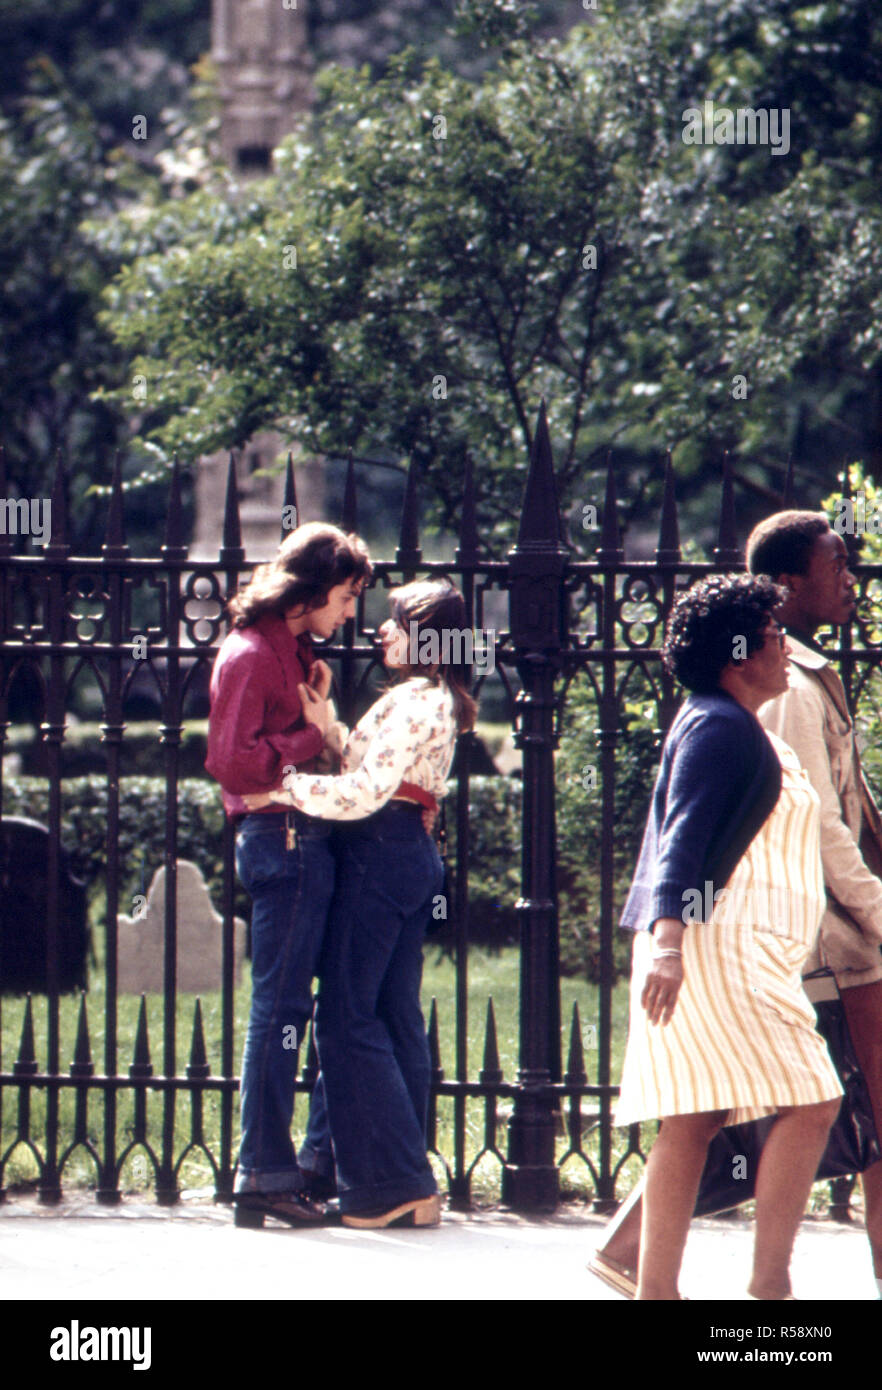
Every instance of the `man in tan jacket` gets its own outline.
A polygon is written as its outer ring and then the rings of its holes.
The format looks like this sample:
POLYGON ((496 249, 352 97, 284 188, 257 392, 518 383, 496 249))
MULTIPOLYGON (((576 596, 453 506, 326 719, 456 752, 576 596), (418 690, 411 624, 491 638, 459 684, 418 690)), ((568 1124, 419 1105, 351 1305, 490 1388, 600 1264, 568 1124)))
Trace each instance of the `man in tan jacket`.
MULTIPOLYGON (((806 976, 825 965, 834 972, 859 1062, 866 1078, 878 1135, 882 1137, 882 821, 861 771, 853 724, 840 677, 813 637, 820 626, 848 624, 855 612, 854 576, 849 572, 846 545, 821 513, 788 511, 777 513, 755 527, 747 543, 747 565, 752 574, 767 573, 786 589, 789 597, 775 615, 787 631, 790 667, 788 691, 760 708, 759 720, 793 748, 821 799, 821 849, 828 900, 816 949, 805 968, 806 976)), ((589 1268, 622 1293, 633 1298, 637 1264, 641 1202, 638 1188, 616 1215, 589 1268)), ((882 1160, 862 1175, 866 1222, 877 1284, 882 1297, 882 1160)), ((806 981, 806 991, 813 1000, 837 996, 830 977, 806 981)))
MULTIPOLYGON (((788 691, 759 709, 761 723, 792 746, 821 800, 821 849, 827 898, 817 949, 805 967, 806 976, 824 965, 833 971, 835 979, 806 980, 806 991, 812 1000, 835 997, 838 986, 855 1049, 868 1086, 877 1132, 882 1135, 882 821, 861 770, 853 722, 840 675, 814 639, 818 627, 848 624, 856 611, 855 580, 849 569, 846 544, 820 513, 788 511, 777 513, 755 527, 747 543, 747 566, 752 573, 768 573, 788 592, 788 599, 775 614, 788 633, 790 670, 788 691)), ((867 1231, 873 1254, 875 1276, 882 1294, 882 1161, 862 1175, 867 1231)))

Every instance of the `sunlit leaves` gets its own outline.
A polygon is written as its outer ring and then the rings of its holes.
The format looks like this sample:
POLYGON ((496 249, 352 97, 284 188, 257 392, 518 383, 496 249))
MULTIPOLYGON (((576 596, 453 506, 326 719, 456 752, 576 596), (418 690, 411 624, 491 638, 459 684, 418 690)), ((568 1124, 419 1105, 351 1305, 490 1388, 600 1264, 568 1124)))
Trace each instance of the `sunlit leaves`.
POLYGON ((829 372, 818 402, 835 380, 856 382, 877 363, 882 247, 879 200, 865 157, 880 131, 878 95, 848 78, 860 50, 878 68, 881 25, 863 0, 796 12, 781 0, 762 9, 739 0, 622 0, 600 9, 568 43, 529 43, 518 37, 525 6, 484 0, 468 9, 499 42, 495 65, 476 83, 408 53, 393 59, 380 79, 354 69, 321 74, 314 124, 282 144, 274 176, 244 190, 218 171, 191 198, 154 206, 103 232, 131 260, 108 297, 108 317, 125 352, 138 353, 155 385, 144 426, 166 451, 242 441, 255 425, 280 425, 314 448, 414 456, 449 522, 457 515, 466 452, 478 464, 484 513, 505 523, 516 510, 537 400, 545 394, 565 501, 608 440, 637 451, 679 444, 684 475, 717 464, 722 447, 750 451, 751 467, 780 469, 806 384, 829 372), (742 107, 781 102, 793 110, 794 147, 786 158, 774 158, 767 147, 688 146, 682 141, 683 108, 708 98, 742 107), (294 246, 297 268, 283 267, 283 248, 294 246), (736 376, 750 385, 746 395, 732 392, 736 376), (432 394, 443 375, 447 394, 432 394))

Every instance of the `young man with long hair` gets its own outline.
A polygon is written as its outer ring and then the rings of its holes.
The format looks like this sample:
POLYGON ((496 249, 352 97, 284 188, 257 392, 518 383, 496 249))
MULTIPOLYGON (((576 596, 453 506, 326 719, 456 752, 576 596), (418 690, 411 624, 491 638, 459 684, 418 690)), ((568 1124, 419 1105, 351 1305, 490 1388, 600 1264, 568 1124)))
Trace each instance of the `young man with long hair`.
POLYGON ((307 523, 291 533, 272 562, 257 569, 251 581, 228 605, 234 627, 220 648, 212 673, 207 770, 221 784, 226 814, 236 823, 236 870, 252 901, 251 936, 253 993, 241 1077, 241 1141, 234 1195, 237 1225, 268 1214, 294 1225, 321 1220, 323 1212, 308 1199, 291 1136, 298 1049, 312 1011, 311 983, 315 975, 334 885, 334 861, 329 841, 331 826, 313 814, 270 806, 251 812, 244 798, 278 785, 286 766, 309 772, 324 747, 324 734, 316 723, 304 718, 304 691, 324 700, 330 689, 330 670, 314 655, 312 637, 330 638, 343 621, 354 616, 357 597, 372 571, 367 551, 360 539, 325 524, 307 523))

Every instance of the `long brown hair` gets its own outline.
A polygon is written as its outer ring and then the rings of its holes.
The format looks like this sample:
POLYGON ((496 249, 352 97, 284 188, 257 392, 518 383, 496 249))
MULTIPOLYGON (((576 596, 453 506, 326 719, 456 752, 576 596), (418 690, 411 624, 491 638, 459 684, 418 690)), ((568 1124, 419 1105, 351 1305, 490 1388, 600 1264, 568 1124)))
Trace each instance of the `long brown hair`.
MULTIPOLYGON (((411 633, 410 623, 417 623, 420 633, 431 631, 438 634, 438 647, 441 654, 452 649, 450 634, 467 632, 467 614, 463 596, 448 578, 441 578, 418 581, 393 589, 389 594, 393 618, 404 631, 411 633), (449 635, 445 644, 445 631, 449 635)), ((469 692, 470 675, 467 663, 450 661, 437 663, 428 658, 420 659, 421 641, 415 654, 418 660, 409 664, 406 670, 410 675, 428 674, 427 667, 438 666, 433 678, 446 684, 450 690, 454 700, 454 713, 458 731, 463 732, 474 728, 478 704, 469 692)), ((457 652, 461 654, 462 643, 457 642, 457 652)))
POLYGON ((249 583, 234 596, 228 606, 234 627, 243 628, 253 625, 268 612, 283 618, 294 607, 306 612, 322 606, 332 588, 351 579, 369 580, 372 570, 367 548, 358 536, 344 533, 334 526, 316 522, 308 522, 296 528, 280 547, 274 560, 256 569, 249 583))

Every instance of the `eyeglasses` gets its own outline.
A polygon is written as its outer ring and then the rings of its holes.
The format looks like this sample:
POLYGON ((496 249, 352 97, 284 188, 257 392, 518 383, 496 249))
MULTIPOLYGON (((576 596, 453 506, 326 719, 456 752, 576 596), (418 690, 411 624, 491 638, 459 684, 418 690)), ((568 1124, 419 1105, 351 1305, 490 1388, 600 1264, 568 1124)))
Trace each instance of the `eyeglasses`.
POLYGON ((787 636, 786 631, 773 621, 772 620, 764 630, 764 640, 777 638, 779 645, 783 646, 787 636))

